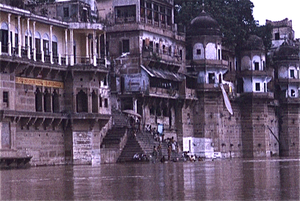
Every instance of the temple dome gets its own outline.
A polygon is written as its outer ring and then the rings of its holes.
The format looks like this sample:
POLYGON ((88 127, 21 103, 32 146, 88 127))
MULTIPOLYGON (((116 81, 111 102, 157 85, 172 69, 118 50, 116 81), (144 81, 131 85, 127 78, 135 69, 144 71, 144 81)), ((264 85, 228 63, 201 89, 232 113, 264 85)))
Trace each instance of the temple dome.
POLYGON ((284 42, 276 51, 274 55, 276 59, 290 59, 295 60, 293 59, 299 60, 299 48, 298 46, 290 45, 286 42, 284 42))
POLYGON ((210 15, 203 11, 202 11, 199 16, 198 16, 191 21, 190 27, 189 31, 190 35, 220 35, 220 27, 217 21, 210 16, 210 15))
POLYGON ((254 35, 250 35, 248 39, 244 45, 243 49, 248 50, 263 50, 265 49, 264 44, 262 38, 258 37, 260 36, 254 35))

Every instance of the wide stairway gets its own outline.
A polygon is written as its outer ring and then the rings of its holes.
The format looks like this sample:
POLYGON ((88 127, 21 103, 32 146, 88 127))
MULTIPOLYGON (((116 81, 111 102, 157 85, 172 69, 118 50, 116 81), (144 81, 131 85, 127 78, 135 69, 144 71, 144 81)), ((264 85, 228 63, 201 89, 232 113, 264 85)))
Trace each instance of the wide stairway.
MULTIPOLYGON (((158 147, 159 146, 159 142, 154 140, 153 136, 148 132, 137 132, 136 136, 133 135, 133 131, 129 131, 128 136, 127 142, 120 156, 117 161, 118 162, 132 162, 137 160, 134 160, 134 155, 137 154, 140 156, 143 154, 144 155, 149 159, 151 154, 152 154, 154 146, 158 147)), ((161 154, 159 157, 165 156, 166 159, 167 157, 167 143, 163 142, 161 144, 161 154)))
POLYGON ((102 142, 100 148, 119 148, 119 145, 126 132, 127 127, 114 127, 108 131, 105 137, 104 137, 102 142))

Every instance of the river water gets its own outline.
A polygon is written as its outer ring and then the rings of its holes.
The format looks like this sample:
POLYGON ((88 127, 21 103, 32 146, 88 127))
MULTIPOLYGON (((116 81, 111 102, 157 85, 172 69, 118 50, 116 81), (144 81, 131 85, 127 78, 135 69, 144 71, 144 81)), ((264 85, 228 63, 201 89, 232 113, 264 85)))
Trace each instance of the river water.
POLYGON ((8 170, 1 170, 1 191, 0 200, 146 200, 245 200, 300 200, 299 170, 300 160, 296 159, 277 158, 268 160, 250 160, 242 159, 189 162, 147 163, 107 164, 96 167, 90 166, 66 166, 32 167, 28 169, 8 170))

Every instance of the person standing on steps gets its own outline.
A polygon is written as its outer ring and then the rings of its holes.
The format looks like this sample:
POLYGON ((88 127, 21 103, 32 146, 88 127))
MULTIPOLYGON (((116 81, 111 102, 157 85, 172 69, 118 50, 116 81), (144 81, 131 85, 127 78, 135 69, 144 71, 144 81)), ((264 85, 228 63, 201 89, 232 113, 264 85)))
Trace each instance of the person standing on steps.
POLYGON ((153 148, 152 157, 153 155, 153 162, 156 162, 157 156, 157 150, 155 145, 153 148))

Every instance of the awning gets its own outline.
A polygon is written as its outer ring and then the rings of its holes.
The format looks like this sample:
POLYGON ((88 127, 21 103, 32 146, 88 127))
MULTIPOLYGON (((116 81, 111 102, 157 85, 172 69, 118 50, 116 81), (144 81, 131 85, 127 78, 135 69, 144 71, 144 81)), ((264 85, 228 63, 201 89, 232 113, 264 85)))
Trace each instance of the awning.
POLYGON ((164 79, 173 81, 180 82, 184 80, 184 76, 180 74, 171 72, 167 70, 159 69, 155 69, 141 65, 140 67, 149 74, 149 76, 156 78, 164 79))
POLYGON ((132 110, 123 110, 122 112, 136 117, 141 118, 141 115, 132 110))

